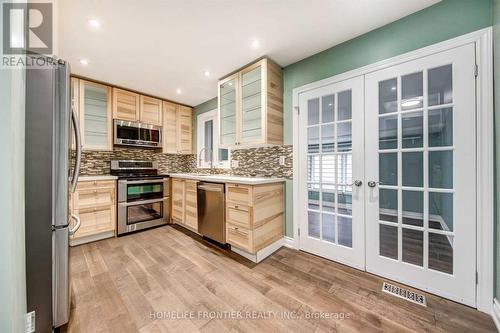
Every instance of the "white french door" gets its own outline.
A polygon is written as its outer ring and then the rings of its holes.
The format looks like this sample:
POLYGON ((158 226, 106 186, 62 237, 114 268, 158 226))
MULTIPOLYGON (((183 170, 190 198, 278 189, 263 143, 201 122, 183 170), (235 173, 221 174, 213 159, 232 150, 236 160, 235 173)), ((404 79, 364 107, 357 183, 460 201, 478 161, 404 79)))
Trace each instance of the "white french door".
POLYGON ((362 182, 364 170, 363 161, 364 121, 363 106, 363 78, 362 76, 320 88, 300 95, 299 134, 299 146, 305 157, 300 160, 300 176, 302 186, 299 190, 300 200, 302 204, 300 223, 300 245, 303 250, 359 268, 364 270, 364 197, 362 182))
POLYGON ((400 64, 361 76, 299 94, 299 119, 298 160, 300 249, 472 306, 476 305, 476 168, 475 79, 474 75, 475 57, 474 44, 469 44, 400 64))
POLYGON ((475 91, 474 68, 475 63, 474 46, 470 44, 382 70, 366 76, 366 179, 366 270, 469 305, 475 306, 476 238, 475 147, 476 143, 475 126, 475 91))

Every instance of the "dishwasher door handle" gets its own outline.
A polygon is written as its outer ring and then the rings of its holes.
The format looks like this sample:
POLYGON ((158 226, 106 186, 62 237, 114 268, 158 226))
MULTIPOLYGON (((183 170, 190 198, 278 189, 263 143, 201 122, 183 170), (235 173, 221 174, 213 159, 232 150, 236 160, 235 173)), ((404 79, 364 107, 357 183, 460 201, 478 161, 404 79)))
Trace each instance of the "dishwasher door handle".
POLYGON ((198 189, 201 190, 212 192, 223 192, 223 188, 222 187, 208 186, 204 185, 200 185, 199 184, 198 189))

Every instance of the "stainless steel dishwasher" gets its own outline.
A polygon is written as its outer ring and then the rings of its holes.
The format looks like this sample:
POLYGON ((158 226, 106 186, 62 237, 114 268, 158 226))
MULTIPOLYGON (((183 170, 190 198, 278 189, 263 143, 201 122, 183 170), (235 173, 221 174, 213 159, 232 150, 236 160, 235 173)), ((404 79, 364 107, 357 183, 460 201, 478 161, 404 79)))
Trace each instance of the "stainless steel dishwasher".
POLYGON ((198 232, 203 236, 216 241, 222 244, 226 244, 225 217, 225 211, 224 184, 205 182, 199 182, 197 187, 198 211, 198 232))

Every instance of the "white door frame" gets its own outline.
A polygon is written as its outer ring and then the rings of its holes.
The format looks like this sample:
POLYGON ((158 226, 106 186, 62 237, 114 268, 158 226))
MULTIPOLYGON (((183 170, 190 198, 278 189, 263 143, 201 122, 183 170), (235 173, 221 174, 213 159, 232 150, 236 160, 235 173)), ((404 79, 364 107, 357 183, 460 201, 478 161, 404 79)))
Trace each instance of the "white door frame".
MULTIPOLYGON (((492 27, 480 30, 375 63, 293 89, 293 134, 298 133, 298 116, 299 94, 357 76, 363 75, 402 63, 475 42, 476 60, 478 68, 476 83, 476 130, 477 162, 476 166, 477 194, 476 202, 477 206, 476 221, 477 238, 476 261, 478 278, 476 293, 476 301, 477 309, 491 315, 493 307, 493 287, 494 275, 493 270, 494 248, 494 153, 493 90, 493 58, 492 27)), ((300 186, 298 177, 293 177, 293 187, 297 190, 293 190, 293 247, 299 249, 298 223, 300 214, 298 189, 300 186)), ((293 135, 293 171, 294 175, 299 175, 299 162, 297 157, 301 155, 298 144, 298 135, 293 135)))

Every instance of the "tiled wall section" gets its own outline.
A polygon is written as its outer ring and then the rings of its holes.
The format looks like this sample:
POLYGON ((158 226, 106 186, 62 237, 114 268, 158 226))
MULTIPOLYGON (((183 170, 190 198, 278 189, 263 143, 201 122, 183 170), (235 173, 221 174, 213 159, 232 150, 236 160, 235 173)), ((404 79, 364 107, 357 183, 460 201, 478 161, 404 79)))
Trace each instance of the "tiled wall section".
POLYGON ((200 169, 196 168, 196 155, 175 155, 165 154, 146 149, 116 148, 112 151, 84 151, 82 156, 81 175, 101 175, 110 174, 110 160, 159 160, 160 172, 166 174, 170 173, 207 172, 243 176, 278 177, 292 179, 292 167, 293 163, 292 154, 292 145, 279 146, 244 149, 242 149, 232 151, 232 161, 237 160, 239 164, 237 168, 225 169, 200 169), (285 156, 285 165, 281 166, 279 163, 280 156, 285 156))
POLYGON ((164 154, 148 149, 120 148, 115 147, 113 151, 83 151, 82 155, 81 172, 82 175, 105 175, 110 173, 110 160, 137 160, 158 161, 160 166, 160 173, 168 173, 189 172, 195 155, 184 155, 164 154))
POLYGON ((278 146, 258 148, 242 149, 232 151, 232 160, 237 160, 239 164, 237 168, 230 169, 233 175, 250 176, 277 177, 286 178, 292 178, 293 168, 293 149, 291 145, 284 146, 278 146), (280 156, 285 156, 285 165, 281 166, 279 163, 280 156))

